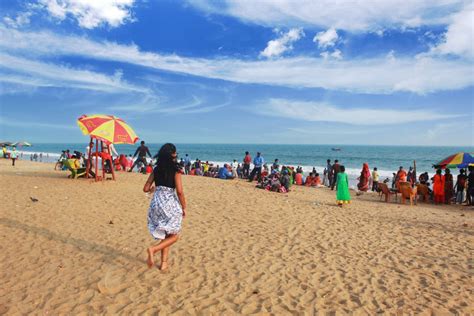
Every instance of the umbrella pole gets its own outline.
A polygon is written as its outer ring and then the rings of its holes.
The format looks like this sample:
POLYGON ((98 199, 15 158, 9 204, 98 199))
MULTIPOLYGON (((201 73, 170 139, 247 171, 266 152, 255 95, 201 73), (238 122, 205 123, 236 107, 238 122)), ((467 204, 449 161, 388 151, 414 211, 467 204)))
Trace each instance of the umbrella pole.
POLYGON ((98 153, 99 155, 98 150, 98 141, 96 138, 96 144, 95 159, 96 163, 95 164, 95 180, 98 181, 98 153))
POLYGON ((88 151, 87 156, 88 158, 86 162, 86 179, 90 178, 89 177, 89 174, 91 167, 92 160, 91 155, 91 148, 90 144, 92 143, 92 137, 89 142, 88 151))
MULTIPOLYGON (((102 160, 101 158, 102 164, 101 162, 102 166, 102 181, 106 180, 105 163, 105 159, 103 158, 105 158, 102 154, 102 160)), ((101 155, 103 152, 103 141, 100 141, 101 149, 101 155)))
POLYGON ((110 146, 107 146, 107 150, 110 158, 111 171, 112 175, 112 178, 115 182, 115 178, 114 167, 113 158, 111 153, 110 146))

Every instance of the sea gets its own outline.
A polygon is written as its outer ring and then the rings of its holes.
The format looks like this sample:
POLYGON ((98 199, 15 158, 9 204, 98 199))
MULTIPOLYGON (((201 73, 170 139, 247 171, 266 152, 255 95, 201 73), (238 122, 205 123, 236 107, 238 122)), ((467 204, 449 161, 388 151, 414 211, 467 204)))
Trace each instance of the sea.
MULTIPOLYGON (((473 152, 474 148, 468 147, 408 146, 327 145, 307 145, 243 144, 176 144, 179 157, 184 157, 187 153, 192 160, 198 159, 221 165, 232 162, 234 159, 241 163, 246 150, 254 157, 259 151, 270 166, 277 157, 281 165, 302 166, 304 171, 308 174, 314 167, 322 175, 327 158, 333 160, 338 159, 340 164, 344 165, 351 181, 351 186, 355 184, 356 179, 360 174, 363 163, 368 163, 371 170, 377 166, 381 179, 390 178, 402 165, 406 170, 416 162, 417 175, 428 170, 429 174, 434 173, 433 165, 450 155, 459 152, 473 152)), ((32 153, 43 154, 42 162, 56 162, 62 150, 86 152, 87 143, 73 143, 69 144, 51 143, 38 143, 31 146, 17 149, 23 153, 23 159, 29 160, 32 153)), ((114 145, 119 154, 133 154, 138 145, 114 145)), ((162 144, 152 143, 146 143, 153 155, 158 151, 162 144)))

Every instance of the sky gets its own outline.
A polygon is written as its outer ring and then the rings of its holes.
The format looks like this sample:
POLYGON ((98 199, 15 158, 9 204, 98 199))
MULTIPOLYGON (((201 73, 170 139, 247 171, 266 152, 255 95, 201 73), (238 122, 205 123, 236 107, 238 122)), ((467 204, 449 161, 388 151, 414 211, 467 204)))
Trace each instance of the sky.
POLYGON ((222 0, 161 0, 8 0, 0 2, 0 140, 52 143, 83 142, 88 141, 76 125, 77 118, 84 114, 113 114, 123 119, 132 126, 140 138, 148 142, 209 143, 340 144, 474 146, 474 3, 462 0, 370 0, 366 1, 222 0))

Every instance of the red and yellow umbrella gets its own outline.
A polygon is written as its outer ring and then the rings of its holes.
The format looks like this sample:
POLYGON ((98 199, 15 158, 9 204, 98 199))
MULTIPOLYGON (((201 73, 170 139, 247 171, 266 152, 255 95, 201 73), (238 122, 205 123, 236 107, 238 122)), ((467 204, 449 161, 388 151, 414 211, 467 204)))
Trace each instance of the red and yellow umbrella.
POLYGON ((459 152, 459 153, 449 156, 433 166, 433 167, 438 168, 444 169, 447 168, 466 168, 470 166, 474 166, 474 153, 459 152))
POLYGON ((89 135, 94 138, 101 140, 107 143, 118 144, 134 144, 139 139, 133 130, 126 122, 119 118, 112 115, 92 114, 94 115, 83 115, 78 119, 77 123, 84 135, 89 135))

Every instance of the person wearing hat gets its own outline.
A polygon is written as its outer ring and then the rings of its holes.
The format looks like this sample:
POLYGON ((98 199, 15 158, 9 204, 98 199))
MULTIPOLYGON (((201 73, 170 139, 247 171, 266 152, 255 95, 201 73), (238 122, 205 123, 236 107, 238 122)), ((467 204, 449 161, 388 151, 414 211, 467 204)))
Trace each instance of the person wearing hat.
POLYGON ((15 162, 18 157, 18 151, 17 151, 15 146, 13 146, 10 156, 12 160, 12 166, 15 166, 15 162))

